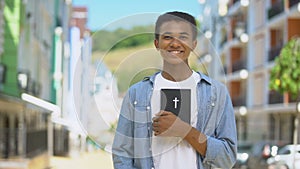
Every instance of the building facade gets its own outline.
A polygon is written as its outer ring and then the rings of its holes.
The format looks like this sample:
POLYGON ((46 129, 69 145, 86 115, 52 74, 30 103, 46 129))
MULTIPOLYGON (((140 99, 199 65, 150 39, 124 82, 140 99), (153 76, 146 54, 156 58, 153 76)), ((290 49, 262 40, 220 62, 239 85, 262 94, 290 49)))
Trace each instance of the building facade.
MULTIPOLYGON (((201 39, 201 45, 212 42, 217 58, 208 64, 209 69, 213 69, 215 73, 209 74, 222 81, 228 86, 235 110, 238 132, 238 139, 241 141, 245 140, 254 142, 262 140, 272 140, 281 141, 289 143, 293 143, 294 120, 296 116, 296 102, 287 94, 283 95, 269 89, 270 70, 274 65, 274 60, 279 54, 281 49, 292 37, 300 35, 300 23, 299 0, 255 0, 251 1, 247 0, 233 0, 225 1, 219 0, 217 5, 212 5, 211 1, 201 4, 203 11, 202 23, 213 22, 209 24, 202 25, 203 34, 201 39), (209 39, 205 35, 207 31, 211 31, 213 36, 209 39), (209 11, 219 11, 213 13, 209 11)), ((211 50, 200 50, 201 56, 211 52, 211 50)))
MULTIPOLYGON (((1 76, 0 91, 0 168, 8 168, 9 166, 13 168, 44 168, 49 167, 49 159, 53 152, 53 124, 51 116, 52 111, 38 104, 26 101, 20 96, 25 93, 39 99, 53 104, 57 104, 55 97, 57 90, 54 86, 56 78, 54 66, 56 65, 57 56, 65 50, 58 48, 55 31, 59 27, 68 26, 69 22, 68 15, 72 1, 62 0, 32 0, 28 1, 22 0, 0 0, 0 72, 1 76)), ((62 41, 68 40, 67 36, 68 32, 60 33, 62 41)))

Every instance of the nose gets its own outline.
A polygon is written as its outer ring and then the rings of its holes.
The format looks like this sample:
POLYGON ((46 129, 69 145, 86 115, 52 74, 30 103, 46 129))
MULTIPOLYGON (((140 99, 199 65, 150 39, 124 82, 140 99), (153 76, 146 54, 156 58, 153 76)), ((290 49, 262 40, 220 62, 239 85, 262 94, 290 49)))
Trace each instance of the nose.
POLYGON ((170 46, 176 48, 180 46, 181 44, 180 40, 177 38, 172 38, 174 39, 170 42, 170 46))

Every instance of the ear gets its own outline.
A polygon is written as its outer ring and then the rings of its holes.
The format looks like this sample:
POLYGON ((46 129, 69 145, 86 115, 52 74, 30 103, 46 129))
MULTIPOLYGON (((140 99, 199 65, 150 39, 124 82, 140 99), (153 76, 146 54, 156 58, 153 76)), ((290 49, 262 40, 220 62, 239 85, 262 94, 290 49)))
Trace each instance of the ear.
POLYGON ((192 50, 194 50, 196 48, 197 44, 197 40, 194 40, 192 46, 192 50))
POLYGON ((157 50, 159 50, 159 42, 156 38, 154 41, 154 44, 157 50))

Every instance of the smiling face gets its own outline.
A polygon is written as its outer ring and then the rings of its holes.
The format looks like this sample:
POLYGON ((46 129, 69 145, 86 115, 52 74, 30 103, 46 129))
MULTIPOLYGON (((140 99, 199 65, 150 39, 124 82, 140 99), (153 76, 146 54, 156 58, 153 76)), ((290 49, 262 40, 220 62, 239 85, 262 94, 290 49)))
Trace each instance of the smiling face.
POLYGON ((164 63, 173 64, 171 65, 183 63, 188 64, 188 58, 190 54, 191 51, 196 47, 197 41, 193 39, 193 35, 192 28, 191 24, 188 23, 183 21, 169 21, 162 24, 159 30, 159 35, 158 39, 153 40, 156 47, 160 52, 164 60, 164 63))

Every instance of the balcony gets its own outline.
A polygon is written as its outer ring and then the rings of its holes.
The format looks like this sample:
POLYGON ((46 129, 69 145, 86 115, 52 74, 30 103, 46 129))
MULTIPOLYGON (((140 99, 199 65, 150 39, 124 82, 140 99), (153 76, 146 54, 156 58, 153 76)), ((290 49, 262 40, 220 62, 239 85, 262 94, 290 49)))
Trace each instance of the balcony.
POLYGON ((270 91, 269 94, 268 103, 270 104, 274 104, 283 103, 283 101, 284 99, 282 94, 276 91, 270 91))
POLYGON ((274 60, 278 55, 279 57, 282 48, 282 44, 278 45, 274 47, 273 46, 269 52, 268 56, 268 60, 269 62, 274 60))
POLYGON ((284 10, 284 2, 285 1, 281 0, 277 2, 271 5, 273 6, 269 9, 268 10, 268 19, 270 19, 275 16, 283 12, 284 10))
POLYGON ((36 155, 44 152, 47 151, 47 129, 41 130, 27 131, 19 129, 15 129, 1 128, 0 131, 0 158, 9 159, 9 158, 24 157, 32 157, 36 156, 36 155), (20 138, 24 138, 25 135, 26 139, 26 142, 24 139, 20 139, 20 138))
POLYGON ((236 23, 234 30, 234 39, 235 37, 239 38, 243 33, 247 33, 247 28, 246 30, 247 26, 247 25, 245 21, 240 21, 236 23))
POLYGON ((289 8, 290 8, 295 5, 299 3, 299 0, 289 0, 289 8))
POLYGON ((238 3, 236 2, 240 2, 240 0, 233 0, 233 4, 238 3))
POLYGON ((220 68, 220 74, 223 74, 221 75, 225 74, 225 76, 228 72, 227 67, 225 64, 224 66, 220 68))
POLYGON ((232 72, 234 72, 242 69, 246 69, 246 63, 245 59, 241 59, 237 61, 232 64, 232 72))
POLYGON ((232 7, 233 6, 237 3, 241 1, 239 0, 232 0, 232 3, 228 3, 228 8, 232 7))
POLYGON ((233 97, 232 98, 232 103, 234 107, 245 106, 246 104, 246 97, 243 95, 239 95, 241 96, 233 97))
POLYGON ((228 37, 227 39, 227 35, 224 36, 223 35, 220 43, 220 47, 223 47, 227 41, 228 37))

